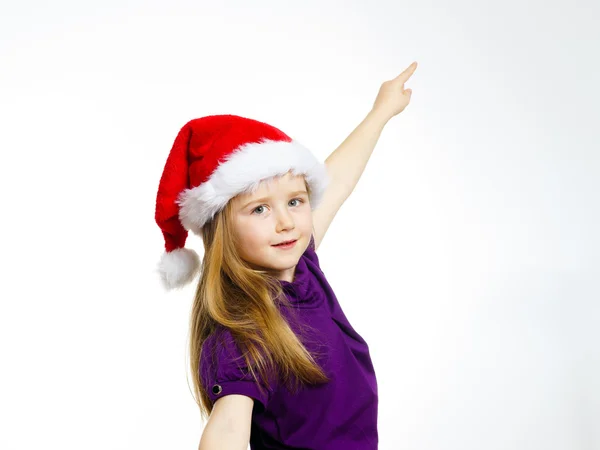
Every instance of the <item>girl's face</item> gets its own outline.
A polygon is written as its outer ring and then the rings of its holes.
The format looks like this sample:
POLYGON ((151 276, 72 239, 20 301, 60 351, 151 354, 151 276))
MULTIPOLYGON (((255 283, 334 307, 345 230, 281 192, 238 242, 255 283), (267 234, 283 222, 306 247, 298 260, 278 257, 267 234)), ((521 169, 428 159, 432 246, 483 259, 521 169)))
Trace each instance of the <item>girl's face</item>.
POLYGON ((257 190, 253 193, 240 194, 232 199, 233 226, 240 242, 239 255, 254 268, 267 270, 279 279, 292 282, 297 262, 308 246, 312 232, 312 213, 303 175, 294 176, 289 172, 282 176, 261 182, 257 190), (273 245, 289 240, 297 240, 292 248, 279 248, 273 245))

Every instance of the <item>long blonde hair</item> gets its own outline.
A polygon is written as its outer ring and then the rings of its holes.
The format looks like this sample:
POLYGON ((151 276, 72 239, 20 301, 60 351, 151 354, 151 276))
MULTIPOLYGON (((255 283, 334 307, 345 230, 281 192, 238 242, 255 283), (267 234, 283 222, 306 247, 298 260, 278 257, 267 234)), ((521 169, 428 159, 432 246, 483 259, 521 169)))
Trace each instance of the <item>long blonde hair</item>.
POLYGON ((199 407, 202 419, 207 420, 212 411, 213 405, 200 378, 199 365, 203 343, 220 325, 227 328, 242 351, 244 359, 250 373, 261 389, 268 385, 269 375, 274 370, 281 381, 295 392, 300 383, 320 383, 330 381, 326 375, 293 331, 279 310, 276 301, 290 305, 277 279, 265 271, 252 269, 238 254, 236 237, 232 225, 232 200, 202 228, 202 238, 205 250, 201 266, 201 273, 191 311, 189 329, 189 356, 194 388, 194 398, 199 407))

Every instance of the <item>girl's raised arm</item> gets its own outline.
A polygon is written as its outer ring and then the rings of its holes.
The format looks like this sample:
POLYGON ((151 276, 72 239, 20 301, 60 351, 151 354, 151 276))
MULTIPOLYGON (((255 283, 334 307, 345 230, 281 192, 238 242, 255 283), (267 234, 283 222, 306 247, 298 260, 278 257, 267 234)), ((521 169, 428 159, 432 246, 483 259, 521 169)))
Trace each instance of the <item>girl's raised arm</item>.
POLYGON ((363 172, 384 127, 390 119, 404 110, 410 101, 412 89, 404 89, 404 83, 412 76, 418 64, 414 62, 394 79, 386 81, 382 84, 372 109, 363 120, 341 144, 326 158, 325 163, 330 181, 321 203, 313 213, 313 223, 315 230, 315 249, 319 246, 336 213, 354 189, 363 172))

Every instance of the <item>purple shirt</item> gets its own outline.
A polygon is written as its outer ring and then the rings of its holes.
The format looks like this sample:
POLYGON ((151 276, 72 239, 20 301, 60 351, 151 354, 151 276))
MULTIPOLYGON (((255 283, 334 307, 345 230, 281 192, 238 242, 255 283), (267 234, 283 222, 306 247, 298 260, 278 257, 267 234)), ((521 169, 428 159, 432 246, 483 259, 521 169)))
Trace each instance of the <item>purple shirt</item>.
MULTIPOLYGON (((225 346, 219 344, 215 364, 211 364, 209 353, 204 350, 200 369, 201 379, 212 401, 229 394, 241 394, 254 398, 250 443, 251 450, 275 449, 356 450, 372 450, 378 448, 378 432, 377 427, 378 397, 377 382, 367 343, 350 325, 334 293, 320 268, 318 257, 314 250, 314 240, 311 236, 311 242, 297 264, 293 283, 279 280, 293 308, 281 305, 280 310, 287 320, 293 311, 295 319, 288 320, 292 329, 311 353, 320 352, 314 357, 331 381, 321 385, 305 385, 294 395, 282 385, 274 383, 262 394, 247 370, 239 348, 226 328, 219 328, 219 336, 224 339, 225 346), (298 328, 296 321, 310 325, 310 331, 298 328)), ((214 333, 205 342, 205 346, 214 340, 214 333)))

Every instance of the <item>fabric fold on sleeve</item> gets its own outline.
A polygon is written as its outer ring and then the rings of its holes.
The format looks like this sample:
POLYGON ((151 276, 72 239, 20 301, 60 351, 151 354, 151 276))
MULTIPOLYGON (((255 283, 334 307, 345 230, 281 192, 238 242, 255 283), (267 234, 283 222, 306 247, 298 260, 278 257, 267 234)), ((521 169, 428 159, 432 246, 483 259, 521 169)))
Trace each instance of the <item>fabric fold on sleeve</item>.
POLYGON ((227 395, 236 394, 248 396, 259 402, 264 409, 268 406, 273 388, 271 384, 262 387, 262 392, 248 369, 239 347, 235 342, 230 332, 222 326, 203 343, 199 369, 201 380, 210 398, 213 403, 220 398, 227 395))

